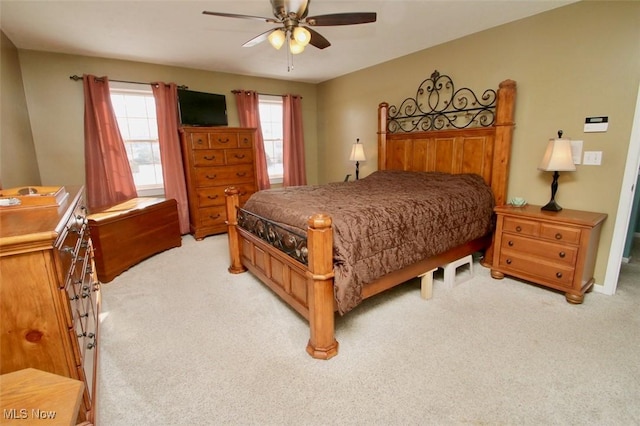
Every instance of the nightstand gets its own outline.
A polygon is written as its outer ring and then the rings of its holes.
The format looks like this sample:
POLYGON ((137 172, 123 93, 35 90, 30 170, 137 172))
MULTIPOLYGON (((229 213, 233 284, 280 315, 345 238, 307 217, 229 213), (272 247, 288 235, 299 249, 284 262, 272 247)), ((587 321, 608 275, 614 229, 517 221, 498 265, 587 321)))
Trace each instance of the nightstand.
POLYGON ((527 205, 523 207, 499 206, 494 209, 497 216, 496 232, 494 238, 494 252, 491 276, 496 279, 502 279, 506 275, 515 277, 564 292, 566 299, 569 303, 579 304, 583 302, 584 294, 592 289, 594 282, 593 274, 602 223, 607 218, 606 214, 566 209, 556 212, 543 211, 537 205, 527 205))

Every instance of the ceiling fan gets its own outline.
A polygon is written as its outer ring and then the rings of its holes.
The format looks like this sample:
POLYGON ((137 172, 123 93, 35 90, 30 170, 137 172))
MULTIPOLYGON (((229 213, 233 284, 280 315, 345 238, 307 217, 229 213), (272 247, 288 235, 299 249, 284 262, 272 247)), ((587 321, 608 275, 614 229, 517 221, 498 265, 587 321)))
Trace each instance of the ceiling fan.
POLYGON ((331 26, 361 24, 375 22, 377 18, 376 12, 363 12, 328 14, 309 17, 308 15, 310 0, 271 0, 274 18, 269 18, 256 16, 217 12, 203 11, 203 14, 216 16, 257 20, 278 25, 278 28, 265 31, 243 44, 243 47, 249 47, 259 44, 267 39, 275 49, 280 49, 285 41, 289 41, 289 49, 292 54, 301 53, 306 45, 310 44, 319 49, 324 49, 332 45, 329 41, 311 27, 320 26, 331 26))

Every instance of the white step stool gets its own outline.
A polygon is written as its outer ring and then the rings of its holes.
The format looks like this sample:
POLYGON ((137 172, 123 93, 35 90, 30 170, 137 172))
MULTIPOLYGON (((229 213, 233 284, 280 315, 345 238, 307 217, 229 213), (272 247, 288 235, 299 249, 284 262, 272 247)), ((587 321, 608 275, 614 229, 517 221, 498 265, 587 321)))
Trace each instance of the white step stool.
POLYGON ((444 284, 447 289, 451 289, 455 284, 459 284, 468 280, 473 277, 473 259, 472 255, 469 255, 449 263, 443 266, 444 272, 444 284), (459 267, 468 265, 468 273, 461 274, 460 278, 458 278, 457 270, 459 267))
MULTIPOLYGON (((455 284, 459 284, 473 278, 473 259, 472 254, 464 257, 441 266, 444 271, 444 287, 451 289, 455 284), (468 272, 461 275, 456 282, 457 269, 462 266, 465 266, 468 265, 468 272)), ((421 297, 424 299, 429 299, 432 297, 433 281, 433 273, 438 268, 436 268, 419 275, 421 279, 421 297)))

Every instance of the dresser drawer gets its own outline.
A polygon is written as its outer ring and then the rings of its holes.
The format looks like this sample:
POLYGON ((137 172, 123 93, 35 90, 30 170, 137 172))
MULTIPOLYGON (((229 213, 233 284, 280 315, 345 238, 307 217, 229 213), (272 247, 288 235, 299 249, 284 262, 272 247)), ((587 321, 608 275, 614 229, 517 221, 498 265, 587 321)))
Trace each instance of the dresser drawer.
POLYGON ((196 183, 197 187, 205 187, 229 185, 245 182, 254 182, 254 172, 252 163, 247 165, 229 166, 223 166, 215 168, 211 167, 207 168, 199 168, 195 170, 196 183))
POLYGON ((207 133, 196 133, 190 133, 191 141, 191 148, 195 150, 202 149, 210 149, 209 134, 207 133))
POLYGON ((579 244, 580 241, 581 231, 579 228, 566 227, 553 224, 541 223, 540 228, 540 237, 551 240, 568 243, 575 244, 579 244))
POLYGON ((253 164, 253 153, 252 149, 242 149, 231 149, 225 150, 226 165, 245 164, 253 164))
POLYGON ((218 166, 225 164, 225 155, 224 150, 217 150, 202 149, 193 151, 193 162, 195 167, 218 166))
POLYGON ((501 251, 506 253, 511 251, 515 251, 521 253, 550 260, 550 261, 559 262, 569 266, 575 266, 578 253, 578 248, 574 246, 553 243, 545 241, 509 234, 502 234, 501 243, 501 251))
MULTIPOLYGON (((208 207, 218 205, 225 205, 225 189, 230 186, 216 186, 218 187, 202 188, 198 189, 197 193, 198 195, 198 207, 208 207)), ((252 194, 257 190, 253 184, 240 184, 238 185, 233 185, 239 192, 241 204, 244 204, 251 194, 252 194)))
POLYGON ((238 137, 237 133, 233 132, 223 133, 225 132, 219 132, 221 133, 210 134, 210 142, 212 148, 238 148, 238 137))
POLYGON ((217 206, 199 209, 200 226, 207 227, 207 226, 222 225, 226 222, 226 206, 217 206))
POLYGON ((499 258, 499 267, 506 271, 512 272, 517 275, 518 272, 539 278, 543 281, 550 283, 556 286, 571 288, 573 283, 574 268, 565 264, 542 261, 537 258, 528 256, 524 257, 520 253, 516 253, 505 251, 501 251, 499 258))
POLYGON ((253 148, 253 133, 249 134, 244 133, 240 133, 238 136, 238 147, 243 148, 253 148))
POLYGON ((199 207, 207 207, 225 204, 225 196, 224 192, 227 186, 216 186, 218 187, 202 188, 198 189, 197 194, 199 207))

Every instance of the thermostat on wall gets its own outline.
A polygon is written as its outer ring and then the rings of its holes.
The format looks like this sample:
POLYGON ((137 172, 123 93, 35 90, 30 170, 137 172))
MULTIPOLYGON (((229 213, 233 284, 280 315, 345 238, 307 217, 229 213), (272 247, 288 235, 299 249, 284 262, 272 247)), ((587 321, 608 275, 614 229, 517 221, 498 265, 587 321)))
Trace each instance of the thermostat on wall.
POLYGON ((598 117, 588 117, 585 119, 584 132, 606 132, 608 128, 608 116, 600 116, 598 117))

